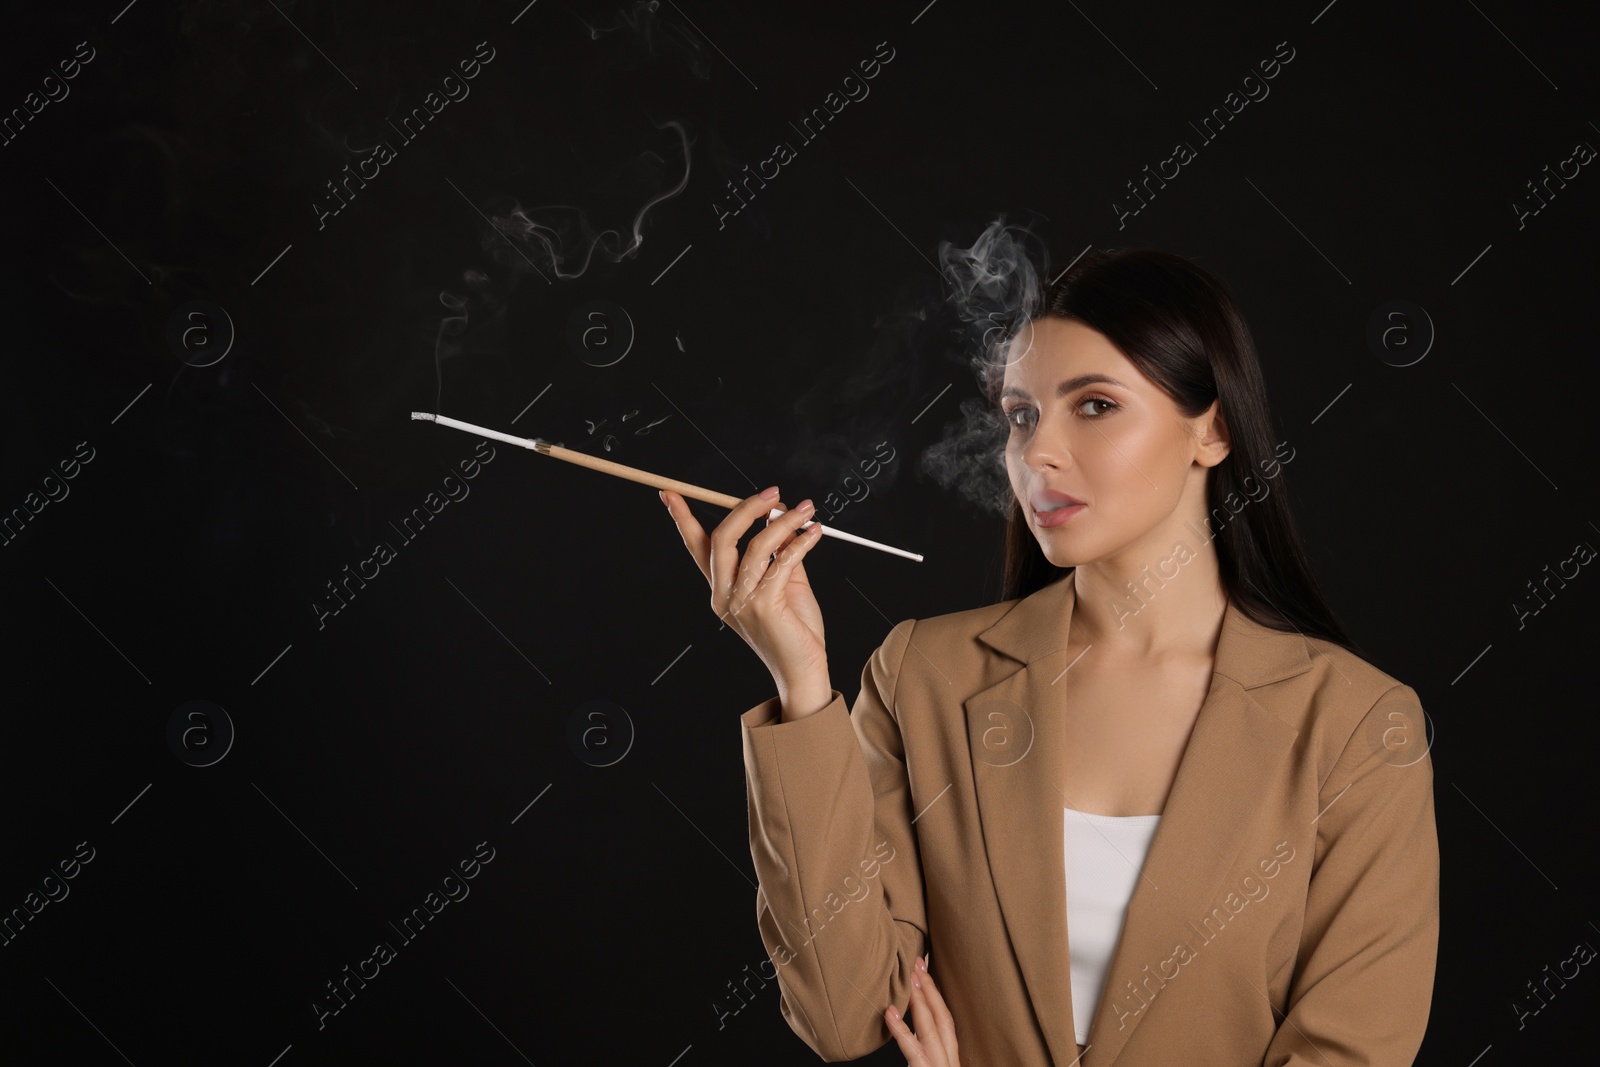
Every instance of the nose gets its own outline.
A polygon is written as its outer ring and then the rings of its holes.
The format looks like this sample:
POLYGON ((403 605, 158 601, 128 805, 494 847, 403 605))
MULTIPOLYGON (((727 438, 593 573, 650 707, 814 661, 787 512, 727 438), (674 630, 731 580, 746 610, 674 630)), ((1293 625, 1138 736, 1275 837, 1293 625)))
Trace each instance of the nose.
POLYGON ((1021 452, 1021 457, 1027 468, 1034 470, 1050 469, 1059 470, 1069 468, 1072 463, 1067 435, 1054 422, 1039 416, 1031 433, 1026 436, 1021 452))

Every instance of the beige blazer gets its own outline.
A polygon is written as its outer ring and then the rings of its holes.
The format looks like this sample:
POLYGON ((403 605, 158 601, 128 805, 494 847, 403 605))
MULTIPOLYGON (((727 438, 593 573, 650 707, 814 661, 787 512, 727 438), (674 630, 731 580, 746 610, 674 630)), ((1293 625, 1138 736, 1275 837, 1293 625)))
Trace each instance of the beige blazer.
MULTIPOLYGON (((1065 886, 1062 700, 1052 684, 1070 664, 1064 645, 1075 596, 1070 575, 1023 599, 896 624, 865 666, 852 710, 837 689, 824 711, 784 724, 776 697, 743 713, 742 729, 758 927, 777 970, 781 1013, 795 1033, 827 1062, 860 1058, 894 1040, 881 1015, 890 1002, 906 1012, 916 956, 925 952, 954 1019, 964 1067, 1066 1067, 1076 1060, 1065 886)), ((1081 1067, 1358 1067, 1397 1067, 1413 1063, 1429 1016, 1439 928, 1439 860, 1426 725, 1416 692, 1337 645, 1259 626, 1230 603, 1224 613, 1211 685, 1185 750, 1108 968, 1081 1067)))

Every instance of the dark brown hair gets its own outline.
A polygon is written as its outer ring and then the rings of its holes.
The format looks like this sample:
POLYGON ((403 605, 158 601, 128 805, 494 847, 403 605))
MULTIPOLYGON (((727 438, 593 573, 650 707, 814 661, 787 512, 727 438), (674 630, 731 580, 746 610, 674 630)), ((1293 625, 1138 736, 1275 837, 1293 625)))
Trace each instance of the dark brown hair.
MULTIPOLYGON (((1089 250, 1053 282, 1040 281, 1030 320, 1047 316, 1072 317, 1103 335, 1165 392, 1188 419, 1201 414, 1220 396, 1220 415, 1229 433, 1230 453, 1207 471, 1207 526, 1216 546, 1221 582, 1236 608, 1267 627, 1328 640, 1359 654, 1320 594, 1286 495, 1286 475, 1274 452, 1272 423, 1265 383, 1251 334, 1226 286, 1209 272, 1182 256, 1157 249, 1089 250), (1266 477, 1276 482, 1261 499, 1252 500, 1249 485, 1266 477)), ((1013 493, 1006 520, 1003 600, 1025 597, 1072 572, 1047 560, 1013 493)), ((1008 345, 1028 311, 1018 310, 988 354, 985 391, 990 405, 998 409, 1008 345)))

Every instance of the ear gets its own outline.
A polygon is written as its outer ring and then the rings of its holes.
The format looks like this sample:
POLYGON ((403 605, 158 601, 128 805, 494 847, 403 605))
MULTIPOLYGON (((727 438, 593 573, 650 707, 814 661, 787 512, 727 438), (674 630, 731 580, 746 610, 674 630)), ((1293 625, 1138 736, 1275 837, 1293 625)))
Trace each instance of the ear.
POLYGON ((1219 397, 1208 409, 1192 421, 1196 432, 1196 462, 1206 467, 1211 467, 1221 462, 1231 451, 1230 435, 1220 407, 1219 397))

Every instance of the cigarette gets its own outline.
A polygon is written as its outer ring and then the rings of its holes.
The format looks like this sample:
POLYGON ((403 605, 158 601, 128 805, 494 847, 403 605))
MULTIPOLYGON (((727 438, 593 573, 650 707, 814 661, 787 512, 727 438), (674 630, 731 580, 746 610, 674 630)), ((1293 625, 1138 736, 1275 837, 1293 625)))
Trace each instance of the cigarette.
MULTIPOLYGON (((684 497, 722 506, 730 509, 743 502, 741 498, 715 491, 633 467, 570 450, 539 438, 518 437, 438 414, 412 411, 411 419, 430 421, 512 445, 527 448, 548 456, 632 481, 675 492, 684 497)), ((821 525, 822 534, 920 562, 924 556, 838 530, 828 525, 821 525)), ((769 521, 785 514, 784 509, 772 508, 768 514, 769 521)), ((809 520, 800 526, 802 530, 810 528, 817 520, 809 520)))

